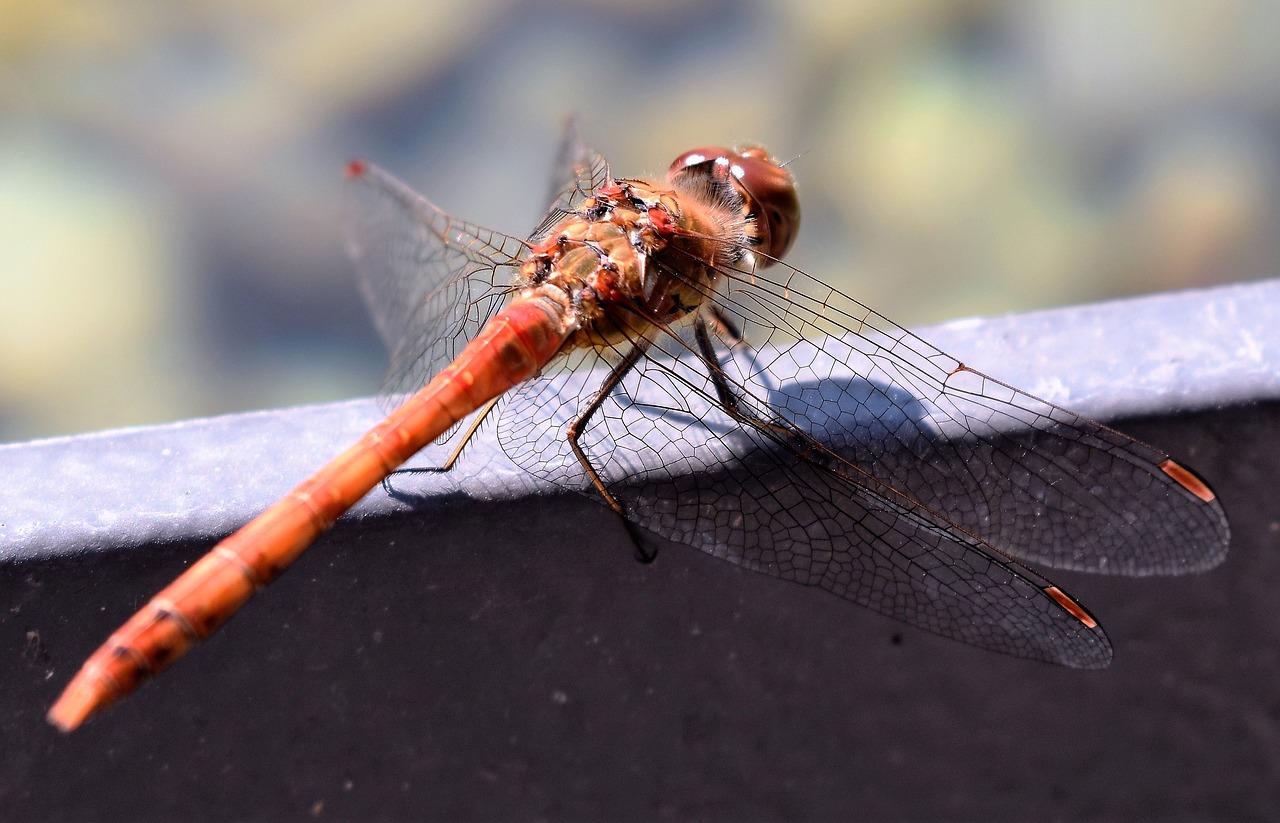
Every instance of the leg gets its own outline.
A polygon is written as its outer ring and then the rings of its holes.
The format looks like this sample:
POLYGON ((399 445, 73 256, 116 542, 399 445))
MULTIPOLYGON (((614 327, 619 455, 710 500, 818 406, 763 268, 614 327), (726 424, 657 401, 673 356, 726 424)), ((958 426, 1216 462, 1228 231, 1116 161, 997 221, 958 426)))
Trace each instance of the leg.
MULTIPOLYGON (((695 320, 694 330, 696 342, 703 360, 708 369, 711 379, 716 391, 718 400, 723 410, 733 418, 741 423, 738 399, 734 394, 720 365, 708 332, 708 323, 700 313, 695 320)), ((719 328, 727 328, 735 332, 732 326, 723 326, 724 318, 714 309, 710 320, 719 328)), ((737 341, 741 342, 741 337, 737 335, 737 341)))
POLYGON ((457 445, 442 466, 426 469, 430 471, 446 472, 451 470, 460 455, 480 426, 497 404, 500 398, 495 398, 484 405, 474 417, 471 423, 461 437, 457 445))
POLYGON ((746 345, 739 332, 717 307, 711 307, 707 316, 699 314, 695 321, 694 332, 701 357, 707 367, 721 408, 730 418, 744 425, 750 425, 761 431, 767 431, 789 444, 795 445, 797 440, 804 442, 797 431, 788 426, 761 419, 744 411, 740 402, 720 364, 708 332, 708 325, 713 325, 727 337, 733 346, 746 345))
POLYGON ((390 495, 396 496, 397 492, 391 487, 391 479, 398 474, 407 474, 419 472, 438 473, 450 471, 463 451, 479 428, 498 403, 500 398, 496 398, 483 405, 465 431, 461 435, 456 446, 442 465, 399 469, 389 474, 382 482, 383 489, 390 495))
POLYGON ((706 320, 731 347, 736 347, 740 345, 745 345, 746 341, 741 332, 731 320, 717 304, 707 302, 706 320))
POLYGON ((566 437, 575 455, 606 504, 619 515, 636 548, 636 557, 644 563, 652 562, 657 554, 646 552, 641 546, 641 541, 618 501, 608 490, 579 443, 580 438, 591 418, 599 409, 604 401, 643 356, 649 345, 647 341, 636 345, 611 372, 585 410, 568 425, 566 432, 566 437))
POLYGON ((617 366, 615 366, 583 413, 570 423, 566 431, 568 441, 575 455, 606 503, 620 515, 624 514, 620 505, 608 490, 579 444, 580 436, 590 419, 597 411, 611 392, 632 369, 643 355, 649 344, 643 342, 634 346, 617 366))
MULTIPOLYGON (((703 317, 708 327, 715 331, 717 335, 729 345, 735 355, 739 352, 745 352, 754 357, 756 353, 737 326, 718 304, 709 302, 704 305, 703 317)), ((756 373, 770 390, 776 388, 766 380, 768 375, 764 372, 756 373)))

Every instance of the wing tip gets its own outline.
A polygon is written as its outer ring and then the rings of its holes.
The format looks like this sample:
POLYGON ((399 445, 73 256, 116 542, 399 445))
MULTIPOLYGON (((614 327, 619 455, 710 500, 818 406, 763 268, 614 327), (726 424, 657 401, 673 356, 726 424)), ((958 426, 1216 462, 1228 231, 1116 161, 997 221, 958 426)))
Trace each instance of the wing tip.
POLYGON ((1043 591, 1053 599, 1056 603, 1087 628, 1095 630, 1098 626, 1097 621, 1077 602, 1056 586, 1050 586, 1044 587, 1043 591))
POLYGON ((345 178, 350 180, 362 177, 368 172, 368 165, 366 161, 360 158, 356 158, 349 161, 345 168, 345 178))
POLYGON ((1211 503, 1215 501, 1216 495, 1208 485, 1196 474, 1188 468, 1167 457, 1158 467, 1172 479, 1190 493, 1206 503, 1211 503))

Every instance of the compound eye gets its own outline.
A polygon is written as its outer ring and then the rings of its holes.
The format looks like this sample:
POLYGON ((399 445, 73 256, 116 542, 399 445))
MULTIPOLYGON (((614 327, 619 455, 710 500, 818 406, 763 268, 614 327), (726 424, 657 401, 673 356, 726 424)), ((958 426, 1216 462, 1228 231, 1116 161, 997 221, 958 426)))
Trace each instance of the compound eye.
POLYGON ((773 258, 781 258, 789 250, 797 235, 800 221, 800 208, 794 180, 788 171, 780 165, 761 147, 748 147, 731 157, 731 172, 748 201, 749 214, 756 219, 760 247, 763 252, 773 258))
MULTIPOLYGON (((790 248, 797 234, 800 220, 799 203, 793 179, 762 147, 753 146, 738 150, 721 147, 703 147, 684 152, 670 165, 668 176, 673 181, 686 177, 713 177, 729 183, 742 198, 744 215, 754 222, 757 247, 769 258, 780 259, 790 248)), ((762 260, 761 265, 767 265, 772 260, 762 260)))
POLYGON ((703 147, 687 151, 676 158, 669 168, 669 176, 676 177, 686 174, 712 174, 714 165, 718 164, 724 166, 729 165, 730 159, 735 154, 732 150, 722 147, 703 147))

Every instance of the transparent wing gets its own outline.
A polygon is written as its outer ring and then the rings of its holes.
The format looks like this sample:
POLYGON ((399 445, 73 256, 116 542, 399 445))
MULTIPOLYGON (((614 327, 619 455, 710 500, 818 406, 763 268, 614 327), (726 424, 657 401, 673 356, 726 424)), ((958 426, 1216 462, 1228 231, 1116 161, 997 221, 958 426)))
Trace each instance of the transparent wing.
POLYGON ((531 241, 538 238, 574 210, 581 201, 590 196, 609 179, 609 165, 603 157, 585 144, 579 132, 576 118, 571 117, 566 120, 546 202, 550 204, 546 215, 530 236, 531 241))
POLYGON ((447 365, 505 301, 524 241, 455 219, 378 167, 357 161, 349 174, 345 202, 346 247, 358 270, 360 286, 378 330, 391 355, 391 365, 379 399, 391 409, 447 365))
MULTIPOLYGON (((1106 667, 1111 657, 1111 646, 1101 628, 1086 626, 1048 592, 1052 584, 910 500, 885 489, 884 495, 851 476, 839 456, 774 420, 744 425, 721 408, 706 369, 694 358, 675 359, 657 351, 626 378, 622 387, 607 399, 582 437, 581 446, 633 523, 666 539, 687 544, 745 568, 822 589, 920 628, 998 652, 1082 668, 1106 667)), ((568 488, 593 492, 561 433, 591 399, 600 373, 581 370, 525 385, 513 397, 498 425, 499 440, 516 461, 568 488), (532 414, 552 422, 560 437, 548 438, 526 425, 532 414)), ((739 388, 751 380, 739 372, 739 388)))
POLYGON ((762 347, 757 367, 773 377, 772 389, 752 400, 768 408, 768 413, 812 436, 858 469, 867 484, 891 487, 1008 555, 1059 568, 1126 575, 1183 574, 1212 568, 1224 559, 1230 531, 1217 499, 1203 499, 1184 483, 1167 454, 1107 427, 1018 390, 970 368, 849 297, 792 268, 779 266, 777 272, 735 272, 727 278, 725 311, 742 326, 748 339, 762 347))
POLYGON ((1111 646, 1100 627, 1087 627, 1048 593, 1053 584, 926 512, 888 499, 788 449, 756 447, 746 451, 741 461, 726 463, 699 477, 642 477, 616 490, 637 522, 668 539, 685 543, 744 567, 824 590, 925 630, 993 651, 1080 668, 1104 668, 1111 660, 1111 646))
MULTIPOLYGON (((723 311, 758 349, 740 348, 721 360, 727 386, 747 413, 720 423, 729 429, 782 429, 819 448, 809 450, 868 492, 952 525, 959 541, 971 536, 1008 556, 1059 568, 1124 575, 1169 575, 1206 570, 1223 560, 1229 538, 1225 515, 1216 499, 1202 499, 1170 472, 1168 454, 974 371, 866 307, 797 270, 780 266, 780 274, 726 270, 723 311)), ((668 478, 716 465, 723 435, 713 435, 717 393, 710 381, 694 379, 687 364, 673 384, 671 361, 700 363, 687 339, 668 338, 605 403, 583 441, 594 465, 613 481, 661 466, 668 478), (646 403, 646 419, 628 417, 624 407, 646 403), (595 430, 604 438, 599 446, 590 442, 595 430), (646 387, 660 399, 646 400, 646 387)), ((575 458, 564 443, 528 443, 509 437, 508 452, 541 474, 572 477, 575 458)), ((557 408, 537 386, 520 403, 567 422, 582 413, 590 389, 567 389, 557 408)))

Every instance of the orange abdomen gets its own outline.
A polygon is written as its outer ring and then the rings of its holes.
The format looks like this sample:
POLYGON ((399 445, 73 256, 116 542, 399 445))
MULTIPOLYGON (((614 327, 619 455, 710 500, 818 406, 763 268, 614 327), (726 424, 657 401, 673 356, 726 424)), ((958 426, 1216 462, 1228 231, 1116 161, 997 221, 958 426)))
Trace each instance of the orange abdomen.
POLYGON ((464 417, 521 382, 536 375, 559 351, 572 329, 562 303, 549 297, 520 298, 494 317, 449 366, 342 454, 219 544, 136 613, 89 658, 48 713, 49 721, 66 732, 78 726, 90 713, 136 688, 141 682, 175 661, 229 618, 252 595, 275 579, 328 527, 390 473, 464 417))

